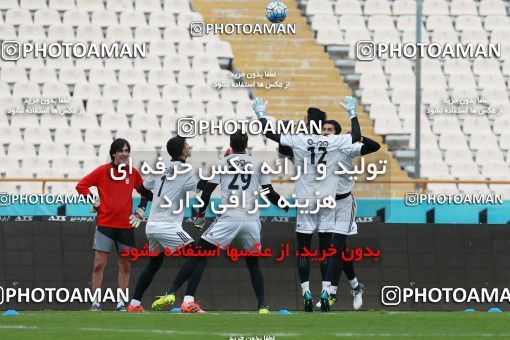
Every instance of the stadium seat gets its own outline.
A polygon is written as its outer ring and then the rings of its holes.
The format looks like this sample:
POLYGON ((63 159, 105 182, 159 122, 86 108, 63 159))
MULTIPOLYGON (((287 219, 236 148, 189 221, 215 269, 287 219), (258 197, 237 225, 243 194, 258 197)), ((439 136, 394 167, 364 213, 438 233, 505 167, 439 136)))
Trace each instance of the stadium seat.
POLYGON ((211 101, 218 100, 219 98, 219 91, 213 88, 209 85, 197 85, 192 88, 191 94, 191 98, 194 100, 207 101, 211 101))
POLYGON ((484 26, 485 30, 490 32, 491 31, 501 29, 508 28, 510 24, 510 17, 509 17, 505 15, 487 15, 485 19, 484 26))
POLYGON ((202 72, 201 71, 187 70, 183 70, 179 72, 178 78, 178 82, 179 84, 188 86, 201 85, 205 84, 204 76, 202 72))
POLYGON ((500 162, 487 162, 482 165, 482 175, 486 178, 494 180, 498 180, 507 181, 510 179, 510 170, 507 164, 500 162))
POLYGON ((5 125, 0 126, 0 144, 4 144, 17 143, 17 144, 22 143, 21 133, 20 133, 19 129, 12 128, 8 126, 6 121, 5 120, 5 125))
POLYGON ((144 71, 141 69, 134 69, 130 70, 126 69, 120 69, 118 75, 119 83, 122 84, 132 85, 137 84, 145 84, 146 82, 144 71))
POLYGON ((312 16, 318 14, 333 14, 332 5, 331 7, 331 2, 327 0, 310 0, 306 3, 306 7, 305 11, 306 15, 308 15, 312 16))
POLYGON ((204 107, 203 104, 197 101, 191 100, 186 100, 184 101, 180 101, 177 106, 177 115, 182 116, 188 116, 205 115, 204 107))
POLYGON ((7 10, 6 14, 5 15, 5 23, 7 24, 18 25, 25 25, 32 24, 32 20, 30 12, 26 9, 22 9, 16 8, 18 9, 13 9, 7 10))
POLYGON ((194 58, 193 59, 193 65, 192 69, 196 71, 213 72, 219 70, 220 68, 217 58, 215 56, 207 55, 201 55, 194 58))
POLYGON ((69 91, 67 86, 63 83, 55 81, 51 81, 53 82, 47 82, 43 85, 42 92, 42 96, 48 98, 69 98, 69 91))
POLYGON ((395 117, 388 117, 380 118, 375 121, 374 128, 375 133, 380 135, 395 134, 402 134, 403 132, 400 122, 397 116, 393 116, 395 117))
POLYGON ((58 25, 52 24, 48 29, 48 39, 51 40, 63 41, 70 42, 76 40, 76 38, 74 35, 74 31, 72 26, 66 25, 58 25))
POLYGON ((142 134, 140 130, 124 129, 120 129, 120 128, 116 131, 115 136, 115 138, 123 138, 127 140, 128 140, 131 145, 141 145, 144 143, 142 134))
POLYGON ((386 0, 367 0, 365 1, 364 10, 364 15, 384 14, 391 15, 391 11, 390 9, 389 2, 386 0))
MULTIPOLYGON (((82 11, 78 10, 75 9, 74 5, 74 1, 72 1, 73 3, 73 7, 72 7, 64 12, 63 19, 63 23, 64 25, 73 26, 89 26, 90 24, 90 20, 88 15, 87 12, 82 11)), ((65 0, 63 0, 59 2, 68 2, 65 0)), ((66 6, 64 3, 62 6, 66 6)), ((51 1, 50 4, 51 6, 51 1)))
POLYGON ((3 10, 11 9, 15 9, 19 8, 18 1, 16 0, 5 0, 0 3, 0 9, 3 10))
POLYGON ((131 124, 131 128, 134 129, 139 129, 140 131, 155 130, 159 128, 159 125, 157 116, 153 114, 137 114, 132 117, 131 124))
POLYGON ((176 51, 175 46, 173 42, 162 40, 158 40, 160 41, 151 41, 150 44, 150 54, 153 56, 176 56, 176 51))
POLYGON ((423 5, 423 15, 429 16, 430 15, 441 15, 448 14, 449 12, 447 3, 443 0, 424 0, 423 5))
POLYGON ((164 58, 163 68, 176 71, 181 71, 190 70, 191 68, 189 60, 187 57, 181 55, 177 55, 175 56, 168 56, 164 58))
POLYGON ((67 117, 63 115, 59 114, 47 114, 41 116, 41 124, 40 126, 47 129, 55 129, 58 127, 65 127, 69 126, 67 117))
POLYGON ((432 15, 430 16, 429 16, 426 22, 426 28, 428 31, 441 30, 452 30, 454 29, 451 18, 449 16, 445 15, 432 15))
POLYGON ((164 3, 164 12, 175 13, 184 13, 189 12, 191 11, 190 6, 190 2, 187 0, 165 0, 164 3))
POLYGON ((100 119, 101 123, 101 128, 109 131, 114 130, 125 129, 129 129, 129 126, 127 118, 124 114, 120 113, 116 114, 106 114, 102 115, 100 119))
POLYGON ((452 0, 451 2, 450 13, 453 17, 453 15, 457 16, 462 15, 478 15, 478 13, 476 5, 474 1, 472 0, 452 0))
POLYGON ((86 82, 86 79, 85 74, 82 70, 75 68, 63 68, 61 69, 60 70, 59 77, 59 81, 68 84, 73 84, 86 82))
MULTIPOLYGON (((55 142, 58 143, 68 144, 75 143, 83 141, 82 134, 79 128, 77 127, 73 127, 75 126, 71 123, 72 128, 57 128, 55 134, 55 142)), ((72 119, 71 122, 73 121, 72 119)))
POLYGON ((150 70, 149 72, 148 79, 148 83, 151 84, 162 86, 167 85, 176 85, 175 75, 173 71, 164 69, 160 69, 156 70, 150 70))
POLYGON ((149 14, 149 25, 153 27, 165 28, 168 27, 176 27, 176 23, 174 15, 170 13, 158 12, 154 12, 149 14))
POLYGON ((338 23, 337 17, 335 15, 331 14, 317 14, 310 17, 312 30, 316 31, 320 29, 324 29, 328 28, 337 29, 338 23))
POLYGON ((29 143, 20 143, 22 144, 15 143, 11 143, 8 148, 7 156, 8 156, 12 159, 20 160, 33 157, 36 157, 35 148, 33 144, 29 143))
MULTIPOLYGON (((139 14, 143 17, 143 13, 135 12, 134 12, 133 3, 131 0, 110 0, 106 2, 106 8, 108 11, 121 12, 121 24, 124 23, 122 19, 123 15, 127 15, 129 18, 129 15, 134 13, 139 14)), ((138 22, 135 20, 131 21, 135 23, 138 25, 138 22)), ((128 25, 129 21, 125 23, 128 25)), ((138 15, 135 16, 138 17, 138 15)))
POLYGON ((158 0, 146 0, 148 1, 137 2, 135 5, 135 9, 136 11, 145 12, 150 12, 148 13, 155 12, 161 12, 162 10, 161 2, 158 0))
POLYGON ((119 23, 115 12, 107 10, 96 10, 92 12, 91 20, 91 24, 94 26, 105 27, 114 26, 118 26, 119 23))
POLYGON ((329 45, 339 45, 344 44, 344 42, 342 38, 342 36, 339 32, 339 30, 335 28, 331 29, 325 29, 323 28, 318 30, 316 38, 317 43, 319 44, 328 46, 329 45))
POLYGON ((117 108, 117 112, 122 115, 145 115, 145 111, 143 103, 143 96, 141 95, 139 96, 135 95, 133 99, 122 99, 118 101, 117 108))
POLYGON ((41 25, 56 25, 61 24, 61 21, 58 13, 57 10, 45 8, 44 9, 40 9, 35 12, 34 17, 34 24, 41 25))
POLYGON ((30 82, 17 82, 14 84, 13 91, 13 96, 18 97, 40 97, 41 93, 38 85, 34 83, 30 82))
POLYGON ((162 95, 163 100, 178 101, 190 99, 190 96, 188 91, 186 87, 182 85, 178 84, 176 85, 168 85, 164 86, 163 90, 162 95))
POLYGON ((15 40, 17 39, 17 35, 15 31, 14 26, 10 24, 2 24, 0 21, 0 33, 3 39, 8 40, 15 40))
POLYGON ((339 15, 348 14, 356 14, 361 15, 362 13, 361 9, 360 2, 356 0, 337 0, 335 4, 335 14, 339 15))
POLYGON ((486 74, 501 74, 501 71, 499 66, 499 62, 495 60, 489 59, 479 58, 477 58, 473 60, 473 74, 477 75, 486 74))
POLYGON ((392 26, 389 27, 391 28, 378 29, 374 31, 373 41, 377 43, 400 43, 400 36, 397 30, 392 26))
POLYGON ((24 68, 13 65, 6 64, 6 65, 1 67, 0 70, 0 80, 4 81, 5 82, 24 82, 28 80, 27 75, 27 74, 24 68))
POLYGON ((159 90, 156 85, 150 84, 138 84, 133 86, 133 97, 136 98, 143 100, 151 100, 155 99, 158 100, 160 99, 160 95, 159 90))
MULTIPOLYGON (((131 1, 128 0, 129 4, 130 5, 123 8, 125 9, 122 9, 122 13, 120 15, 120 25, 122 26, 137 27, 142 27, 147 26, 147 22, 143 13, 134 11, 131 10, 132 5, 131 1)), ((108 7, 108 2, 107 5, 108 7)))
POLYGON ((472 161, 468 162, 456 162, 452 164, 451 165, 451 173, 454 177, 458 178, 469 179, 482 179, 482 178, 478 169, 478 166, 472 161))
POLYGON ((479 14, 483 16, 494 15, 507 15, 507 13, 504 2, 500 0, 482 0, 480 1, 479 10, 479 14))
POLYGON ((49 158, 50 159, 62 157, 66 156, 67 154, 65 146, 63 144, 51 143, 42 143, 39 147, 39 151, 38 153, 39 157, 49 158))
POLYGON ((104 37, 100 27, 94 26, 78 26, 76 35, 76 39, 82 41, 100 41, 104 40, 104 37))
POLYGON ((205 51, 206 55, 210 55, 215 56, 219 58, 226 58, 231 59, 234 57, 233 54, 232 49, 229 43, 225 41, 208 41, 205 45, 205 51))
POLYGON ((190 35, 189 30, 180 25, 176 27, 169 27, 165 28, 164 35, 164 40, 174 42, 185 42, 190 40, 190 35))
POLYGON ((229 102, 222 101, 218 100, 212 100, 207 103, 207 114, 213 116, 219 117, 223 117, 234 116, 235 114, 232 104, 229 102))
POLYGON ((340 29, 345 31, 348 30, 366 30, 367 27, 364 20, 363 16, 355 14, 345 14, 339 17, 339 24, 340 29))
POLYGON ((125 42, 130 42, 134 41, 133 34, 130 27, 113 26, 109 26, 106 31, 106 41, 111 42, 118 42, 116 41, 125 42))
POLYGON ((117 100, 122 99, 131 98, 127 85, 119 84, 105 84, 103 90, 103 97, 109 99, 117 100))
POLYGON ((104 6, 101 0, 76 0, 76 7, 81 11, 87 11, 87 12, 99 10, 103 10, 104 6))
POLYGON ((42 25, 27 24, 23 24, 19 26, 18 33, 18 39, 22 41, 30 41, 28 40, 39 41, 46 40, 46 36, 44 32, 44 29, 42 25))
POLYGON ((494 162, 496 162, 504 164, 504 160, 501 152, 498 147, 494 148, 493 145, 486 145, 488 146, 482 145, 483 148, 479 148, 476 153, 475 160, 479 165, 483 165, 487 163, 494 162))
POLYGON ((393 3, 393 9, 392 7, 393 15, 397 16, 408 15, 414 15, 416 12, 416 4, 414 1, 410 0, 395 0, 393 3))
POLYGON ((85 142, 87 143, 91 143, 94 145, 101 145, 105 144, 110 145, 113 140, 113 138, 111 132, 103 129, 87 129, 85 133, 85 142))
POLYGON ((489 131, 480 130, 477 132, 472 134, 470 138, 470 148, 473 150, 492 148, 497 150, 498 148, 496 137, 489 131))
POLYGON ((134 36, 136 41, 141 42, 148 42, 157 41, 155 42, 162 40, 162 34, 160 30, 156 27, 140 26, 135 28, 135 34, 134 36))

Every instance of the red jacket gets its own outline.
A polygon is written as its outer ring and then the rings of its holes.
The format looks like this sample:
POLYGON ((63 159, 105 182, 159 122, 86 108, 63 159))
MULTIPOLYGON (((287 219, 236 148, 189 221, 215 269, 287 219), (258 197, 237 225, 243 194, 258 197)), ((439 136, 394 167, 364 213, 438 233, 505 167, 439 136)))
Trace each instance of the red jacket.
POLYGON ((122 176, 115 166, 109 163, 100 166, 92 172, 84 177, 76 186, 78 193, 83 195, 87 195, 91 194, 89 188, 95 186, 98 190, 100 200, 100 204, 97 216, 97 225, 107 227, 124 229, 128 229, 132 228, 129 222, 129 217, 132 213, 132 193, 133 189, 137 190, 143 184, 143 180, 141 176, 135 168, 132 169, 132 173, 130 175, 127 166, 125 170, 127 174, 124 180, 116 180, 112 178, 111 173, 113 168, 115 178, 122 176))

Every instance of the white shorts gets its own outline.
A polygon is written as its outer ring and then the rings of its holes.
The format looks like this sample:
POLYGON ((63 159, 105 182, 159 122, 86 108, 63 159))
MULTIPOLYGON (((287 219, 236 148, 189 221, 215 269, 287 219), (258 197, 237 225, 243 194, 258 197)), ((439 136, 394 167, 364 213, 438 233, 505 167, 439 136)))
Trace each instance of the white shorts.
POLYGON ((335 216, 335 223, 334 228, 332 232, 341 234, 346 235, 352 235, 357 234, 357 225, 355 219, 357 209, 357 205, 355 200, 352 194, 347 197, 336 201, 335 216))
POLYGON ((254 245, 261 242, 261 225, 260 221, 221 221, 215 220, 203 234, 201 238, 214 245, 220 245, 221 249, 225 249, 227 245, 230 245, 234 240, 238 240, 244 250, 254 250, 254 245))
MULTIPOLYGON (((302 214, 298 208, 296 219, 296 232, 307 234, 312 234, 316 231, 321 232, 328 232, 334 228, 335 222, 335 209, 322 208, 315 214, 302 214)), ((311 207, 308 209, 312 210, 315 208, 311 207)))
POLYGON ((163 233, 162 232, 154 233, 147 233, 147 238, 149 242, 149 246, 152 251, 164 251, 168 247, 172 252, 183 245, 187 245, 194 242, 193 238, 185 231, 181 228, 177 228, 179 229, 170 230, 163 233))

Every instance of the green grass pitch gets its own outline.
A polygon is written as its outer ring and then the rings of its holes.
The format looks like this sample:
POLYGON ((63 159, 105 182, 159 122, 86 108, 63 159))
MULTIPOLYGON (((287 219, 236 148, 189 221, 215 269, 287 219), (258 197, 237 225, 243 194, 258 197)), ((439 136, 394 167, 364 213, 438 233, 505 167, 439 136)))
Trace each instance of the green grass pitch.
POLYGON ((117 312, 92 312, 88 311, 74 312, 57 311, 25 312, 21 311, 19 316, 0 316, 0 340, 13 339, 152 339, 228 339, 232 337, 243 337, 264 339, 264 335, 272 335, 275 339, 288 338, 326 339, 339 338, 369 339, 380 338, 390 339, 429 338, 439 339, 463 337, 473 339, 498 337, 503 338, 510 338, 510 313, 464 312, 334 312, 328 314, 295 312, 290 315, 259 315, 254 312, 210 312, 204 315, 163 312, 152 312, 148 314, 129 314, 117 312))

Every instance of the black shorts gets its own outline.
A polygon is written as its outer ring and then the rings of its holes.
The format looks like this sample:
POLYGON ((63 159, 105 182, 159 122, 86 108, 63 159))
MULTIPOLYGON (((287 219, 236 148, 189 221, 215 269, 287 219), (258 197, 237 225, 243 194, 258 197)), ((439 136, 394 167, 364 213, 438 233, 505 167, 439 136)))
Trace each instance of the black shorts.
POLYGON ((99 226, 97 226, 94 237, 93 245, 92 249, 110 253, 111 249, 114 244, 118 253, 123 253, 127 249, 136 248, 134 230, 133 228, 127 229, 123 229, 99 226))

